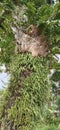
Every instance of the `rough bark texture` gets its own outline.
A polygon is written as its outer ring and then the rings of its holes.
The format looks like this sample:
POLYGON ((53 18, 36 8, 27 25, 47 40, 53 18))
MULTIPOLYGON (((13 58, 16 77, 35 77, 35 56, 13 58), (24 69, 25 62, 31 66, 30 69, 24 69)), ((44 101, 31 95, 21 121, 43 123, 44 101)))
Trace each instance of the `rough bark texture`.
POLYGON ((46 41, 45 37, 39 35, 38 29, 32 25, 30 29, 29 28, 25 34, 23 31, 20 31, 22 30, 14 27, 12 27, 13 32, 15 36, 16 44, 17 49, 19 53, 23 53, 27 52, 32 54, 33 57, 34 55, 34 57, 39 55, 40 56, 44 57, 48 54, 49 48, 48 42, 46 41))

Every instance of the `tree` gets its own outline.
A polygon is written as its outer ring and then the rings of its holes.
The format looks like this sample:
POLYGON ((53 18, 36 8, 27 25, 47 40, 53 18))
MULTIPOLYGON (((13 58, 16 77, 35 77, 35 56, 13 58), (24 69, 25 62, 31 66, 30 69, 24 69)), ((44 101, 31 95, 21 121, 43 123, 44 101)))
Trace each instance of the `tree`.
POLYGON ((60 3, 55 5, 54 7, 49 6, 51 5, 45 4, 45 1, 25 1, 9 1, 3 0, 5 1, 0 2, 0 7, 1 17, 0 23, 1 31, 0 29, 1 38, 0 36, 1 41, 0 45, 1 51, 0 53, 1 57, 1 62, 4 63, 9 63, 10 68, 9 68, 11 76, 9 85, 8 86, 4 93, 3 102, 0 109, 0 124, 1 130, 3 129, 12 130, 33 129, 35 128, 35 124, 36 126, 39 122, 41 123, 45 123, 45 118, 43 113, 44 113, 48 104, 50 95, 50 87, 51 85, 49 81, 48 80, 48 76, 47 78, 50 69, 53 68, 57 70, 59 65, 53 57, 55 54, 60 52, 59 48, 60 36, 59 38, 60 30, 59 22, 60 12, 60 3), (24 54, 15 54, 14 49, 13 43, 15 39, 14 40, 14 35, 11 29, 11 26, 13 26, 17 27, 22 30, 25 29, 25 31, 31 27, 31 24, 40 30, 40 36, 43 35, 44 35, 47 41, 49 41, 50 44, 49 53, 45 58, 41 57, 32 57, 32 55, 28 53, 24 54), (20 3, 23 2, 24 10, 23 14, 21 15, 19 11, 20 7, 22 7, 23 6, 18 3, 20 3), (26 22, 23 18, 24 14, 27 18, 27 20, 26 22), (31 14, 33 15, 33 20, 31 15, 31 14), (39 5, 40 2, 40 7, 39 5), (17 3, 17 7, 16 5, 17 3), (13 53, 13 57, 12 55, 13 53))

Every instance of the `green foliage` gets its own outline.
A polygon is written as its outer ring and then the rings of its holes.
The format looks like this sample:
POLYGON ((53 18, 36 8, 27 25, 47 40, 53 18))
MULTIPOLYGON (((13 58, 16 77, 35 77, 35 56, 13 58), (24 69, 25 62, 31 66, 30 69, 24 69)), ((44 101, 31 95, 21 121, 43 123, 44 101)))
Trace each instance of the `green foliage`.
MULTIPOLYGON (((58 108, 60 111, 60 96, 58 96, 57 103, 58 108)), ((59 115, 60 117, 60 114, 59 115)))
POLYGON ((59 81, 60 81, 60 71, 56 71, 52 76, 51 79, 56 82, 59 81))
POLYGON ((26 5, 26 16, 27 14, 29 24, 36 24, 36 26, 40 26, 41 24, 46 23, 46 22, 49 18, 53 10, 53 9, 50 5, 46 4, 48 5, 43 5, 37 9, 35 6, 36 5, 32 2, 28 2, 26 5), (31 14, 32 14, 32 15, 31 16, 31 14))
POLYGON ((8 90, 8 94, 10 91, 11 95, 10 100, 8 97, 7 102, 6 113, 7 113, 6 117, 8 121, 9 122, 13 123, 13 126, 11 126, 15 129, 16 127, 18 130, 21 129, 26 129, 28 130, 32 128, 38 121, 42 122, 44 121, 43 116, 43 111, 45 108, 44 106, 46 105, 49 99, 49 96, 50 84, 49 84, 47 75, 48 73, 48 69, 46 65, 46 59, 40 58, 42 57, 35 58, 33 57, 29 54, 23 54, 19 55, 15 55, 15 56, 12 62, 11 67, 11 75, 10 84, 8 90))
POLYGON ((31 24, 33 23, 34 25, 36 21, 36 11, 37 11, 34 3, 32 2, 28 2, 26 5, 26 13, 25 14, 27 15, 28 19, 28 23, 31 24), (32 14, 32 15, 31 16, 31 14, 32 14))
POLYGON ((38 7, 42 5, 43 4, 47 3, 47 0, 42 0, 44 1, 40 0, 32 0, 34 1, 28 0, 19 0, 21 4, 25 4, 25 5, 30 2, 35 4, 36 7, 38 7))
POLYGON ((28 18, 28 23, 31 24, 32 24, 40 28, 40 33, 44 33, 42 34, 46 35, 47 38, 50 43, 50 52, 54 54, 59 53, 60 54, 59 44, 60 40, 60 20, 59 22, 60 17, 59 19, 60 13, 59 15, 60 9, 60 3, 56 4, 54 7, 50 5, 46 4, 47 5, 43 4, 45 5, 41 5, 41 7, 38 7, 38 10, 33 2, 32 2, 30 2, 26 4, 26 14, 28 18))
POLYGON ((0 62, 7 64, 9 64, 10 63, 12 54, 14 54, 14 46, 13 42, 14 38, 10 25, 11 25, 13 21, 12 14, 12 9, 13 8, 9 7, 9 3, 5 3, 7 2, 5 0, 4 3, 0 3, 0 49, 1 47, 0 56, 0 62))
POLYGON ((60 126, 57 127, 53 125, 45 125, 39 126, 39 125, 33 130, 59 130, 60 128, 60 126))
POLYGON ((47 5, 43 5, 38 9, 37 14, 37 26, 40 26, 40 24, 46 24, 46 23, 49 19, 49 18, 51 15, 53 11, 53 9, 50 5, 46 4, 47 5))
POLYGON ((40 26, 41 24, 46 23, 46 22, 49 18, 51 15, 53 11, 53 9, 50 5, 46 4, 48 5, 43 5, 37 9, 35 6, 36 5, 32 2, 28 2, 26 5, 26 16, 27 14, 29 24, 36 24, 36 26, 40 26), (31 16, 31 14, 32 14, 32 15, 31 16))
POLYGON ((9 90, 5 88, 4 90, 0 90, 0 128, 3 120, 3 118, 5 115, 6 108, 7 104, 7 99, 8 101, 11 95, 11 93, 7 91, 9 90))
POLYGON ((33 0, 34 3, 37 8, 44 4, 47 4, 47 0, 42 0, 44 1, 40 0, 33 0))

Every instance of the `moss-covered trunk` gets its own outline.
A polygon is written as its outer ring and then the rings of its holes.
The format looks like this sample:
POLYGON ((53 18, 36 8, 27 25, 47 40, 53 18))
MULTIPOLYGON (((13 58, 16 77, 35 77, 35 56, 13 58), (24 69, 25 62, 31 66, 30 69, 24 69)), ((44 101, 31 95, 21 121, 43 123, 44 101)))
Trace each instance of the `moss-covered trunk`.
POLYGON ((3 111, 1 111, 1 123, 2 125, 1 130, 26 130, 24 129, 28 130, 35 126, 36 123, 39 122, 44 122, 43 114, 44 110, 49 98, 49 93, 50 83, 49 85, 47 74, 48 76, 48 69, 46 63, 46 57, 45 59, 40 57, 35 57, 37 58, 32 57, 31 54, 24 54, 18 55, 20 54, 14 56, 16 57, 13 58, 10 70, 11 76, 9 85, 7 89, 7 92, 5 92, 5 98, 4 100, 5 104, 3 106, 3 111))

